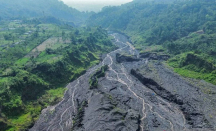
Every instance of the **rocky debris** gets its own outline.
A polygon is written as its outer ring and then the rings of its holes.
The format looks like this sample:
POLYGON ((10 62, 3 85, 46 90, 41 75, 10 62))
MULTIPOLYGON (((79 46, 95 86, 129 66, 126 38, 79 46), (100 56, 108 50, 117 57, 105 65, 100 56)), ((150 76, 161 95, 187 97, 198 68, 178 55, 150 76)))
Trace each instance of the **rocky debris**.
POLYGON ((118 63, 127 62, 131 62, 138 61, 141 60, 137 58, 136 55, 127 55, 129 56, 125 55, 122 55, 118 53, 116 55, 116 60, 118 63))
MULTIPOLYGON (((210 123, 209 120, 207 120, 202 110, 202 105, 199 105, 201 104, 197 102, 199 97, 199 95, 197 99, 190 99, 190 96, 186 96, 188 97, 186 98, 179 93, 180 94, 176 93, 173 94, 154 80, 150 78, 146 77, 146 75, 142 74, 140 70, 138 69, 134 70, 133 68, 130 73, 134 76, 144 85, 155 92, 156 94, 165 99, 169 101, 178 105, 180 110, 182 111, 188 124, 192 127, 190 128, 208 128, 205 130, 209 130, 214 128, 213 127, 210 123)), ((187 84, 187 86, 189 86, 189 88, 195 88, 194 86, 190 85, 188 85, 187 82, 182 80, 178 78, 178 81, 180 81, 183 83, 187 84)), ((167 83, 166 86, 170 87, 171 86, 177 86, 178 88, 182 88, 184 87, 179 87, 178 83, 170 85, 169 84, 171 83, 167 83)), ((162 70, 164 67, 163 68, 161 64, 155 64, 156 67, 160 66, 160 70, 162 70)), ((161 80, 160 78, 160 82, 163 83, 167 82, 169 81, 166 81, 161 82, 161 80)), ((164 73, 163 75, 169 75, 164 73)), ((173 73, 173 77, 175 77, 173 73)), ((195 94, 192 92, 191 92, 191 93, 195 94)))
POLYGON ((171 102, 173 102, 179 105, 182 105, 183 103, 182 98, 178 98, 180 97, 176 95, 174 95, 170 92, 161 86, 153 80, 150 78, 144 77, 144 76, 133 69, 132 68, 131 73, 134 76, 143 84, 152 90, 156 93, 161 97, 171 102))
POLYGON ((85 115, 83 123, 85 123, 84 128, 86 129, 84 130, 92 131, 101 130, 99 129, 106 131, 137 131, 139 127, 139 113, 135 111, 132 109, 128 109, 128 110, 121 107, 111 96, 106 94, 100 93, 101 94, 96 94, 92 97, 88 107, 87 107, 85 111, 85 115))
POLYGON ((214 130, 211 125, 215 126, 216 118, 212 117, 208 117, 209 113, 213 113, 215 107, 211 106, 208 101, 203 102, 203 98, 206 96, 190 83, 189 83, 158 62, 152 61, 147 62, 143 60, 129 62, 124 59, 120 64, 116 62, 117 54, 127 53, 133 55, 135 51, 128 49, 131 47, 126 47, 126 38, 118 34, 114 34, 115 42, 119 47, 119 49, 109 53, 104 57, 102 62, 86 71, 85 74, 80 77, 76 80, 68 84, 63 100, 58 104, 43 110, 38 121, 30 131, 101 131, 165 131, 212 131, 214 130), (108 65, 109 69, 106 69, 104 65, 108 65), (136 78, 130 73, 135 74, 136 78))
POLYGON ((182 111, 188 124, 192 126, 192 128, 213 128, 213 127, 205 117, 205 116, 201 110, 198 109, 200 108, 193 108, 197 106, 192 104, 193 103, 188 102, 186 103, 181 106, 180 107, 180 108, 182 111))
POLYGON ((159 55, 158 53, 151 52, 147 52, 145 53, 140 53, 140 58, 148 58, 150 60, 162 60, 167 61, 170 57, 171 56, 163 54, 159 55))
POLYGON ((159 127, 161 125, 158 120, 157 120, 155 116, 154 116, 153 120, 152 118, 153 127, 159 127))

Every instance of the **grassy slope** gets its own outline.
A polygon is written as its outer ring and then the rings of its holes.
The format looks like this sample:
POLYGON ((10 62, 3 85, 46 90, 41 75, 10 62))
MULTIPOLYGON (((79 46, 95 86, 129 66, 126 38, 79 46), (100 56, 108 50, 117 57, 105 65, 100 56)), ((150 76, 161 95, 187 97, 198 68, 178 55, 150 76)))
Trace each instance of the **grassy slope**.
POLYGON ((169 66, 174 67, 174 71, 179 74, 185 77, 188 77, 198 79, 202 79, 207 81, 211 83, 216 85, 216 70, 214 63, 213 65, 211 60, 208 55, 205 58, 205 54, 196 54, 193 52, 187 52, 179 55, 177 55, 169 60, 167 62, 169 66))

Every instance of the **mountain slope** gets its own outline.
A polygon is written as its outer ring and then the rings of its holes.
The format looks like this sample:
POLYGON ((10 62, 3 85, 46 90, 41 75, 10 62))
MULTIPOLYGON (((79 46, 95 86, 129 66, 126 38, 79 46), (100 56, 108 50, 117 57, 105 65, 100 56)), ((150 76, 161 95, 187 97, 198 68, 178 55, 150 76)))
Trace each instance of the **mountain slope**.
POLYGON ((186 36, 190 33, 202 29, 202 27, 206 22, 215 20, 215 11, 214 13, 215 6, 214 1, 210 1, 206 2, 205 0, 199 1, 193 1, 177 2, 173 4, 161 3, 163 4, 154 3, 150 3, 152 2, 146 3, 134 2, 117 7, 106 8, 101 12, 92 16, 87 23, 90 25, 96 25, 98 24, 106 28, 120 30, 126 32, 132 36, 132 41, 134 37, 135 44, 140 42, 145 42, 148 44, 161 44, 167 40, 172 41, 170 40, 175 40, 184 36, 186 36))
POLYGON ((57 0, 13 0, 9 0, 5 1, 1 0, 0 3, 0 17, 3 18, 27 18, 48 16, 52 16, 66 21, 72 21, 76 23, 83 22, 90 14, 82 12, 80 12, 77 10, 66 5, 61 1, 57 0))

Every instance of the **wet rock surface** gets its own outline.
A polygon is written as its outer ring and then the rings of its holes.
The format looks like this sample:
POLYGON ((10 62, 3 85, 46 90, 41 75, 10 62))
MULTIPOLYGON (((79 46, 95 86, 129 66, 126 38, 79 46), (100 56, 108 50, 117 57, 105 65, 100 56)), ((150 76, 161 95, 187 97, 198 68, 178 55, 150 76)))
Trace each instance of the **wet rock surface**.
POLYGON ((216 127, 216 118, 209 116, 214 114, 215 110, 215 97, 212 93, 211 96, 204 93, 198 85, 205 85, 205 87, 211 87, 212 90, 216 88, 215 86, 202 81, 198 82, 192 83, 174 73, 163 64, 157 61, 151 61, 150 57, 153 56, 137 57, 140 55, 131 46, 127 44, 128 39, 122 35, 116 33, 112 33, 115 39, 115 43, 119 48, 114 51, 102 56, 103 60, 101 63, 91 68, 82 76, 76 80, 68 84, 63 100, 55 106, 49 107, 43 110, 38 121, 30 131, 115 131, 214 131, 216 127), (90 88, 92 84, 91 80, 96 81, 96 88, 90 88), (131 56, 124 56, 125 52, 131 56), (107 67, 105 71, 102 67, 107 67))

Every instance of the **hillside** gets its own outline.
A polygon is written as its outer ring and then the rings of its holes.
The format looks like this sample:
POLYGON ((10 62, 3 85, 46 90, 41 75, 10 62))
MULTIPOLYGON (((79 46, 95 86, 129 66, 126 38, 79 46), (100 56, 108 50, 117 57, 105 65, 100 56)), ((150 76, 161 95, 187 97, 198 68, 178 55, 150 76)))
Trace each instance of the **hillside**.
POLYGON ((216 33, 215 26, 216 19, 215 10, 216 6, 214 0, 204 0, 182 1, 173 1, 173 3, 165 1, 159 2, 143 2, 136 0, 136 1, 117 7, 104 8, 102 12, 91 16, 87 23, 90 25, 101 25, 102 27, 123 32, 130 36, 132 41, 137 49, 141 50, 143 52, 149 51, 149 49, 149 48, 153 48, 150 51, 156 52, 158 51, 167 54, 171 55, 172 59, 168 61, 168 65, 179 69, 175 69, 176 72, 184 76, 189 76, 193 78, 203 79, 216 85, 215 81, 216 77, 214 72, 215 68, 210 68, 202 65, 198 66, 194 63, 202 63, 203 61, 210 64, 210 66, 215 66, 216 62, 215 53, 216 50, 215 45, 215 37, 216 33), (192 53, 193 58, 189 59, 185 58, 188 53, 192 53), (192 71, 194 75, 186 75, 191 73, 192 71), (204 72, 205 77, 201 76, 204 72), (186 60, 188 62, 182 62, 186 60), (178 63, 184 63, 183 65, 178 63), (177 58, 181 57, 181 59, 177 58))
POLYGON ((17 20, 1 22, 1 28, 6 29, 0 31, 0 68, 0 131, 17 131, 26 130, 33 126, 34 122, 37 120, 41 110, 48 106, 56 104, 61 100, 64 93, 66 84, 76 79, 90 67, 98 63, 100 59, 100 55, 115 49, 107 35, 107 32, 101 28, 74 28, 68 25, 60 25, 43 23, 37 19, 29 19, 31 20, 17 21, 17 20))
POLYGON ((80 12, 79 11, 66 5, 61 1, 57 0, 12 0, 1 0, 0 3, 0 18, 4 19, 6 18, 11 19, 30 18, 39 17, 50 16, 55 17, 62 20, 66 21, 70 21, 78 24, 78 23, 83 22, 92 14, 88 13, 80 12))

